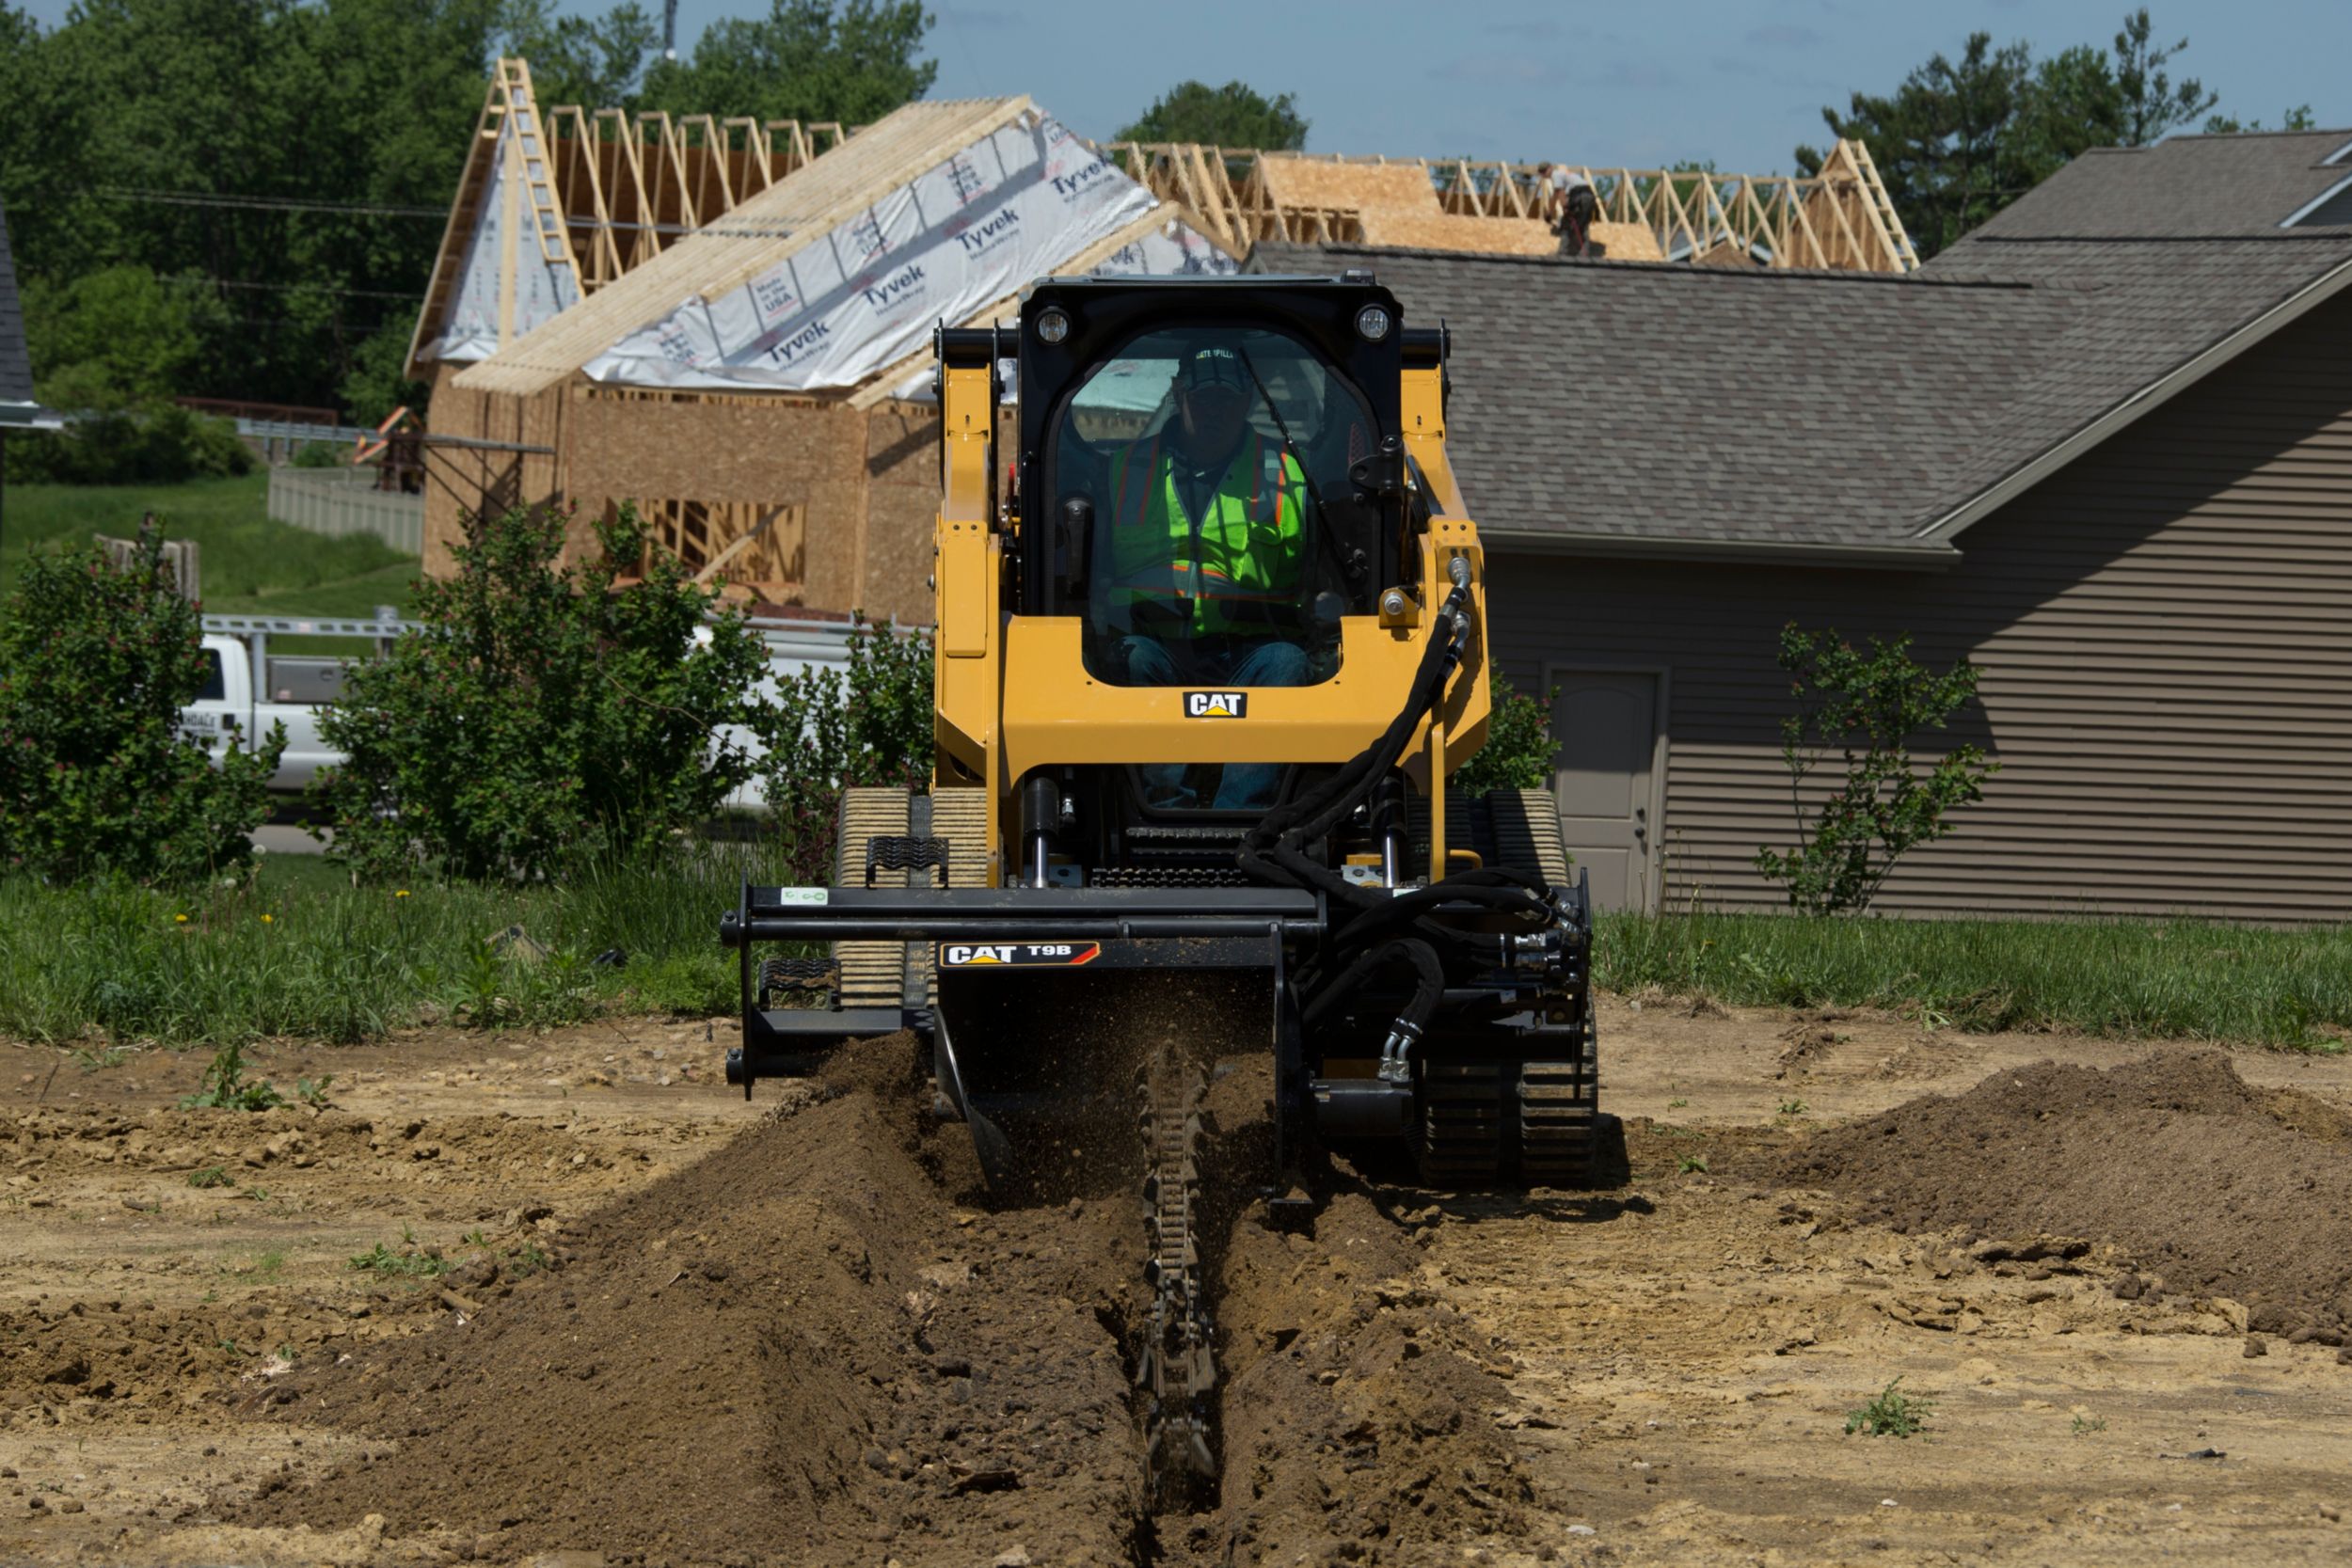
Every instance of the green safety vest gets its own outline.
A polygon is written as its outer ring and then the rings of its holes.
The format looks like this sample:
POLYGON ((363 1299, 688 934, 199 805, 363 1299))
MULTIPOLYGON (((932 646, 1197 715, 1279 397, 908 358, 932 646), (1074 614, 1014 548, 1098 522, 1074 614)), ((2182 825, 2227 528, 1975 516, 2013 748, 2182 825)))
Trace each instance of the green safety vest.
POLYGON ((1238 448, 1201 518, 1191 518, 1184 506, 1171 461, 1164 459, 1161 441, 1132 445, 1118 454, 1112 464, 1112 596, 1115 604, 1156 603, 1185 613, 1194 635, 1267 635, 1279 629, 1263 607, 1296 603, 1302 550, 1304 474, 1295 458, 1255 431, 1238 448))

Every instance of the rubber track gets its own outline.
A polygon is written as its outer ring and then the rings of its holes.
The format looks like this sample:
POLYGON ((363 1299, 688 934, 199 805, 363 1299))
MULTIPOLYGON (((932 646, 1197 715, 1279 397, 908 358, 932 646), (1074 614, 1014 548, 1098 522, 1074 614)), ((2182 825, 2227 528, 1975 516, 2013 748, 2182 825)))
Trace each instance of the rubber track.
MULTIPOLYGON (((1424 1180, 1442 1186, 1577 1186, 1589 1179, 1595 1153, 1598 1073, 1588 979, 1575 999, 1575 1031, 1568 1051, 1542 1060, 1425 1057, 1422 1065, 1420 1168, 1424 1180)), ((1478 849, 1486 864, 1535 871, 1556 886, 1570 883, 1573 875, 1559 827, 1556 801, 1547 790, 1496 791, 1474 802, 1448 790, 1449 844, 1478 849)), ((1417 800, 1413 822, 1425 856, 1426 812, 1417 800)))

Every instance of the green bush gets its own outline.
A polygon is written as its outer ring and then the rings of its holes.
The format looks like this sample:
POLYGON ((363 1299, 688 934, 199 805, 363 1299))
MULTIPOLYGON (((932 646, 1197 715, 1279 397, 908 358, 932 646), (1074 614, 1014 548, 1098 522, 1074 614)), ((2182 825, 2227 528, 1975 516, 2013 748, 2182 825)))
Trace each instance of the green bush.
POLYGON ((850 784, 923 788, 931 769, 934 744, 932 650, 927 634, 879 625, 850 641, 848 672, 814 667, 780 683, 772 721, 775 743, 762 768, 775 847, 789 881, 799 885, 823 885, 831 881, 839 793, 850 784))
POLYGON ((202 368, 205 341, 227 325, 225 308, 193 277, 161 279, 146 267, 127 264, 97 269, 60 285, 28 277, 23 300, 28 347, 41 402, 75 416, 67 431, 22 437, 8 444, 6 480, 11 483, 156 483, 246 473, 255 462, 229 421, 199 415, 169 401, 202 368))
POLYGON ((1551 706, 1559 695, 1556 687, 1542 700, 1518 693, 1496 664, 1490 667, 1491 714, 1484 745, 1456 771, 1453 782, 1473 798, 1499 788, 1529 789, 1551 786, 1558 743, 1550 729, 1551 706))
POLYGON ((250 862, 249 834, 268 815, 266 789, 285 739, 277 726, 258 752, 230 752, 215 762, 208 747, 179 733, 181 710, 199 690, 207 670, 197 607, 180 597, 159 568, 160 537, 149 531, 133 568, 116 571, 96 549, 37 553, 27 560, 0 631, 0 863, 51 881, 75 881, 111 872, 141 881, 184 881, 250 862))
POLYGON ((327 469, 348 467, 348 449, 322 441, 310 441, 303 444, 294 453, 291 461, 291 467, 306 469, 327 469))
POLYGON ((1910 657, 1911 638, 1870 639, 1867 654, 1857 651, 1833 629, 1809 634, 1791 623, 1781 633, 1778 663, 1788 673, 1799 710, 1782 722, 1783 762, 1788 773, 1798 844, 1784 854, 1760 846, 1753 862, 1765 879, 1785 883, 1791 908, 1809 914, 1861 913, 1905 852, 1949 833, 1947 812, 1982 798, 1982 784, 1998 767, 1977 745, 1956 745, 1925 769, 1915 768, 1908 746, 1915 736, 1944 725, 1975 696, 1979 673, 1964 659, 1940 674, 1910 657), (1845 776, 1826 796, 1807 797, 1806 782, 1836 752, 1845 776))
POLYGON ((176 483, 198 478, 240 476, 251 471, 256 462, 230 421, 204 416, 173 404, 149 401, 118 402, 103 404, 72 400, 69 392, 46 391, 58 407, 77 411, 65 431, 20 436, 7 444, 7 483, 132 484, 176 483))
POLYGON ((402 638, 388 658, 354 668, 342 701, 322 714, 322 736, 346 758, 315 784, 312 797, 337 830, 332 854, 369 879, 410 874, 421 861, 453 876, 539 878, 581 853, 633 853, 713 813, 754 770, 752 756, 719 734, 727 725, 771 734, 772 716, 751 700, 766 659, 760 641, 733 610, 720 616, 698 643, 710 596, 660 551, 643 582, 616 590, 616 568, 644 555, 643 531, 628 507, 597 530, 603 553, 585 566, 558 568, 566 516, 532 509, 470 520, 454 578, 420 582, 416 613, 424 627, 402 638))

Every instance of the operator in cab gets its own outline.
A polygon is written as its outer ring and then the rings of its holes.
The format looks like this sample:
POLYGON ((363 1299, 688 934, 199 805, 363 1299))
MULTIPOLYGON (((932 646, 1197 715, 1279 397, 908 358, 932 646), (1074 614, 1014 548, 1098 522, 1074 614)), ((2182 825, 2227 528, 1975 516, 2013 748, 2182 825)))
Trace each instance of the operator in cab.
MULTIPOLYGON (((1295 626, 1304 552, 1305 475, 1286 443, 1253 424, 1254 376, 1238 345, 1209 341, 1190 348, 1177 364, 1172 388, 1173 418, 1114 455, 1109 473, 1111 581, 1131 630, 1117 644, 1128 684, 1142 686, 1292 687, 1307 684, 1311 661, 1295 626)), ((1273 765, 1226 765, 1212 802, 1195 800, 1179 766, 1149 766, 1140 770, 1152 805, 1257 810, 1272 803, 1280 769, 1273 765)))

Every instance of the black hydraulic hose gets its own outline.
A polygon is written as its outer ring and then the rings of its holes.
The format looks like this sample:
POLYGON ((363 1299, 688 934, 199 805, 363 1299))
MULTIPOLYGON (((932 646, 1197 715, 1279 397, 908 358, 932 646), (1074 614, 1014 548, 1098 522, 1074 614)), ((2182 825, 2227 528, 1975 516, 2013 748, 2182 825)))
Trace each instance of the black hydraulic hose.
MULTIPOLYGON (((1295 883, 1297 867, 1288 867, 1292 875, 1280 875, 1265 859, 1279 847, 1295 850, 1305 842, 1324 835, 1368 797, 1373 783, 1395 766, 1419 721, 1436 704, 1459 652, 1459 642, 1466 628, 1460 607, 1468 590, 1457 584, 1441 611, 1443 634, 1432 638, 1416 671, 1405 706, 1387 731, 1311 795, 1266 815, 1244 840, 1240 859, 1244 870, 1273 874, 1268 879, 1295 883)), ((1330 879, 1355 891, 1340 878, 1330 879)))
POLYGON ((1424 1026, 1433 1014, 1444 988, 1444 971, 1436 952, 1426 942, 1405 937, 1364 951, 1320 990, 1312 1001, 1301 1011, 1302 1025, 1311 1027, 1335 1006, 1355 993, 1359 983, 1383 967, 1397 961, 1410 962, 1416 973, 1416 990, 1402 1014, 1417 1027, 1424 1026))

